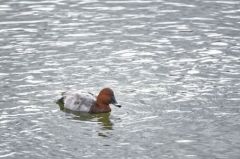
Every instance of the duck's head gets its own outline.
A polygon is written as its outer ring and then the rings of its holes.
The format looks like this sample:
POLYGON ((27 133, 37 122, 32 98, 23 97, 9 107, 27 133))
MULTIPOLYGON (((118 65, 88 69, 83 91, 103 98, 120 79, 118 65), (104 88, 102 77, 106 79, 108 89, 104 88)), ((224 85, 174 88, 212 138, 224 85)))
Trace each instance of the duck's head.
POLYGON ((96 100, 97 105, 102 106, 109 106, 109 104, 112 104, 120 108, 122 106, 118 104, 114 95, 114 93, 112 89, 108 88, 103 88, 105 89, 102 89, 97 97, 97 102, 96 100))

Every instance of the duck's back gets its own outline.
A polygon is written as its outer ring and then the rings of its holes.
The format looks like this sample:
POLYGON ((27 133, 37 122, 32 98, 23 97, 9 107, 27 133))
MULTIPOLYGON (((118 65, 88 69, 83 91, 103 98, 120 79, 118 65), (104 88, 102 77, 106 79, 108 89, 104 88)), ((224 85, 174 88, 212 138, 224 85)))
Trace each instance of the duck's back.
POLYGON ((94 104, 96 99, 93 95, 87 92, 82 92, 79 91, 75 92, 66 92, 63 94, 64 104, 64 108, 65 108, 69 109, 73 111, 84 112, 89 112, 91 108, 94 104))

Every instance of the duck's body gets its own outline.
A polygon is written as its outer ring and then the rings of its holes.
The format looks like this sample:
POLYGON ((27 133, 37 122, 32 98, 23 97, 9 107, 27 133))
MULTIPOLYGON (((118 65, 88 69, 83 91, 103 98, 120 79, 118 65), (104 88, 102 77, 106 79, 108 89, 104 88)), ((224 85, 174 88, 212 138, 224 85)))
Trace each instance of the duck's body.
POLYGON ((79 91, 71 92, 67 92, 63 93, 63 97, 61 99, 63 102, 65 110, 66 109, 77 112, 99 113, 104 113, 112 111, 109 105, 109 104, 113 104, 119 107, 121 107, 121 106, 117 104, 113 91, 109 88, 105 88, 101 90, 98 96, 94 96, 93 94, 86 92, 79 91))
POLYGON ((83 112, 90 112, 91 108, 95 103, 96 101, 96 97, 95 97, 91 94, 87 92, 78 91, 76 92, 65 92, 63 95, 64 108, 74 111, 83 112))

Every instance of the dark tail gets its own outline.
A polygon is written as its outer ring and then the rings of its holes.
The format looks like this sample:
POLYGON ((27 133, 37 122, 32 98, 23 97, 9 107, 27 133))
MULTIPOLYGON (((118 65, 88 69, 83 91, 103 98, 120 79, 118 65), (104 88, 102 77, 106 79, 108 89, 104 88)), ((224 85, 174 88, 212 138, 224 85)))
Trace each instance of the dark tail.
POLYGON ((61 98, 56 101, 56 104, 58 104, 60 109, 60 110, 64 110, 64 97, 61 98))

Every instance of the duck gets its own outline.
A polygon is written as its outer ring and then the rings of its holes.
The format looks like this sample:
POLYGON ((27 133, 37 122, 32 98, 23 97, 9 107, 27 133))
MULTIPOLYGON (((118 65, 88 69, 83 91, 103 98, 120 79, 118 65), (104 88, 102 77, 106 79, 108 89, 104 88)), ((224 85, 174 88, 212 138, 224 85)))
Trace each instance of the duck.
POLYGON ((96 97, 94 94, 88 92, 78 91, 70 92, 66 92, 62 93, 62 97, 58 100, 58 103, 62 103, 63 105, 63 109, 65 109, 76 112, 98 113, 107 113, 111 112, 110 104, 115 105, 115 106, 120 108, 121 106, 116 100, 113 90, 110 88, 103 88, 96 97))

